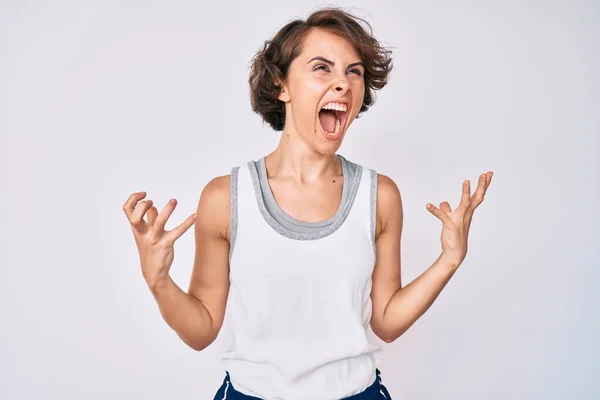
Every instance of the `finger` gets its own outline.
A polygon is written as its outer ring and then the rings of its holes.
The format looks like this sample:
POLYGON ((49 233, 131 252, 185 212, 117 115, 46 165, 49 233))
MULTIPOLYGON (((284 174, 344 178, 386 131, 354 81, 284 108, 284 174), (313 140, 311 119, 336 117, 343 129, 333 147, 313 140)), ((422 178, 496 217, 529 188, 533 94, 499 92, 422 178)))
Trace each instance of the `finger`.
POLYGON ((137 203, 146 196, 146 192, 142 191, 143 192, 137 192, 130 195, 124 204, 122 208, 127 216, 129 220, 133 212, 137 203))
POLYGON ((169 241, 173 243, 178 239, 195 223, 196 219, 196 212, 190 216, 182 223, 178 226, 168 232, 167 236, 169 241))
POLYGON ((491 182, 493 176, 493 172, 492 171, 488 171, 488 173, 486 175, 487 183, 485 188, 486 192, 491 182))
POLYGON ((457 209, 460 208, 466 210, 468 210, 471 204, 471 192, 470 181, 466 179, 463 183, 461 200, 457 209))
POLYGON ((426 206, 427 210, 439 219, 445 224, 449 224, 450 222, 446 213, 429 203, 426 206))
POLYGON ((146 223, 143 219, 145 215, 149 208, 151 208, 153 204, 153 200, 146 200, 139 203, 138 204, 131 215, 130 221, 132 225, 137 226, 142 225, 146 223))
POLYGON ((440 203, 440 207, 439 207, 441 211, 443 211, 447 213, 452 212, 452 210, 449 203, 446 201, 440 203))
POLYGON ((467 210, 465 214, 467 218, 468 223, 468 227, 470 227, 471 222, 475 209, 484 201, 486 191, 490 184, 494 172, 490 171, 480 176, 480 182, 478 187, 476 191, 471 199, 471 206, 467 210))
POLYGON ((487 174, 484 174, 480 175, 478 184, 477 188, 475 192, 471 198, 471 203, 470 207, 472 211, 473 210, 476 209, 479 205, 483 201, 486 189, 487 183, 487 174))
POLYGON ((153 206, 148 210, 147 215, 148 224, 152 226, 153 225, 154 225, 158 212, 157 208, 154 206, 153 206))
POLYGON ((175 208, 177 203, 176 199, 170 199, 165 206, 157 216, 153 225, 153 234, 163 233, 165 225, 172 213, 175 208))

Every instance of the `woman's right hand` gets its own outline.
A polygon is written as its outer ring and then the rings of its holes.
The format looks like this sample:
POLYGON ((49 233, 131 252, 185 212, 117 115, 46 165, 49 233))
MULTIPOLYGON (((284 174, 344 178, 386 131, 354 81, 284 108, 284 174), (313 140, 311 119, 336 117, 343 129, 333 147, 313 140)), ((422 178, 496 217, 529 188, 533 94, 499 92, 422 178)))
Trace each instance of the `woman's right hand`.
POLYGON ((160 213, 150 200, 140 201, 147 196, 145 192, 132 193, 122 207, 131 225, 140 258, 142 273, 146 281, 151 288, 158 282, 168 277, 169 271, 174 259, 174 243, 180 237, 193 225, 196 219, 196 214, 193 214, 182 223, 170 231, 164 231, 165 224, 175 208, 177 203, 175 199, 171 199, 160 213), (147 221, 143 219, 147 212, 147 221))

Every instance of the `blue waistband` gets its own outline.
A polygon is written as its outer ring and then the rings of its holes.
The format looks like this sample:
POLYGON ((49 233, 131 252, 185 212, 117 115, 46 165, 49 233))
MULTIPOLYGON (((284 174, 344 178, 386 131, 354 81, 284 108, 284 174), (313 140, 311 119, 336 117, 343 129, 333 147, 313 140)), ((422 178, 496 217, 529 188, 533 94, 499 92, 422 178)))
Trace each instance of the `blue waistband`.
MULTIPOLYGON (((374 382, 362 392, 346 397, 340 400, 379 400, 383 399, 388 400, 392 400, 390 395, 386 387, 382 383, 380 370, 376 368, 376 378, 374 382)), ((257 397, 246 395, 234 389, 231 383, 229 372, 227 372, 221 387, 213 400, 264 400, 257 397)))

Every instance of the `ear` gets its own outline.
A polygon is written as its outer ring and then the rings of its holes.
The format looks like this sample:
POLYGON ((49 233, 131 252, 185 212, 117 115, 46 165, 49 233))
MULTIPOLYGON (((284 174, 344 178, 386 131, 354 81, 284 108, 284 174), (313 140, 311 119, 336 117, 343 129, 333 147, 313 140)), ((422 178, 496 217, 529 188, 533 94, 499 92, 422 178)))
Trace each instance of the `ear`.
POLYGON ((289 92, 285 82, 279 80, 275 83, 280 87, 280 90, 277 99, 285 103, 289 102, 290 100, 289 92))

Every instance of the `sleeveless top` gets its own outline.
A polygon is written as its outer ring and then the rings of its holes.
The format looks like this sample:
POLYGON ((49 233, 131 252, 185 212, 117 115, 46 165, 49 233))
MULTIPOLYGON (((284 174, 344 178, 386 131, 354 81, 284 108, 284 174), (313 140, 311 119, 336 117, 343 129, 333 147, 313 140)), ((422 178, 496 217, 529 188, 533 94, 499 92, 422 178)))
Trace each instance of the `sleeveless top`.
MULTIPOLYGON (((377 183, 377 173, 353 163, 355 179, 348 181, 344 175, 343 188, 347 197, 334 216, 325 222, 322 229, 303 232, 280 223, 268 212, 261 184, 261 159, 258 164, 254 160, 241 167, 233 168, 231 176, 231 211, 230 288, 222 331, 224 347, 223 362, 234 388, 247 395, 268 399, 311 400, 342 398, 361 392, 374 382, 382 351, 380 345, 370 340, 367 332, 371 315, 371 276, 375 261, 375 218, 377 183)), ((345 173, 350 163, 339 155, 345 173)), ((284 219, 302 224, 286 214, 284 219)))

